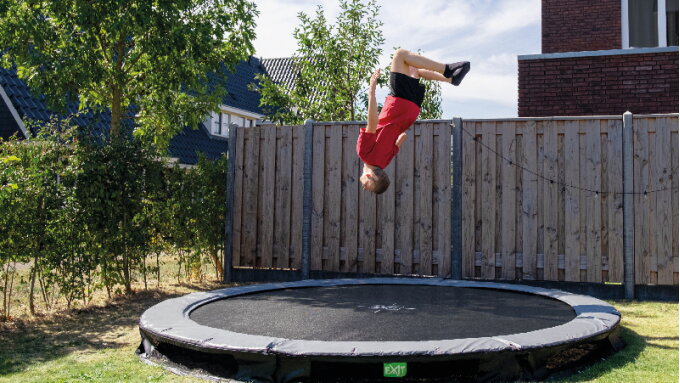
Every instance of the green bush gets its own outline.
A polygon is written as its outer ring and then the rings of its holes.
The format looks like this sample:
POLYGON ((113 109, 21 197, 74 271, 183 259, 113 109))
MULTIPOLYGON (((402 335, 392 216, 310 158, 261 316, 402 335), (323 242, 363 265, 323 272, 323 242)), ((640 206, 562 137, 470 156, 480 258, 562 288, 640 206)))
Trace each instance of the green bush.
POLYGON ((35 312, 34 296, 39 294, 47 308, 57 298, 65 299, 69 308, 75 300, 87 304, 96 290, 105 289, 110 296, 117 293, 133 294, 133 283, 141 277, 146 288, 148 273, 154 273, 160 282, 160 255, 173 252, 178 258, 180 267, 176 278, 203 278, 202 265, 212 262, 220 278, 222 266, 219 257, 224 240, 226 157, 211 162, 202 156, 195 167, 168 166, 168 161, 153 149, 137 139, 107 141, 63 127, 64 123, 54 122, 34 139, 0 141, 0 271, 3 304, 0 319, 9 319, 17 266, 30 267, 28 303, 31 313, 35 312))

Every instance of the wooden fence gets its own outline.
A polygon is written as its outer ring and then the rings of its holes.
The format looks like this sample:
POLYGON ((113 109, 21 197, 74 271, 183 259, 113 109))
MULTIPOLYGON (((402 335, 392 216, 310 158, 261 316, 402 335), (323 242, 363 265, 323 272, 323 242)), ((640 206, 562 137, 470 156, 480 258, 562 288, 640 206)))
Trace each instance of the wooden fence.
MULTIPOLYGON (((465 120, 457 131, 449 121, 418 121, 409 132, 409 137, 390 166, 385 169, 392 182, 387 192, 377 196, 360 188, 361 163, 354 150, 361 124, 317 123, 308 127, 310 147, 305 150, 305 126, 277 127, 272 125, 237 129, 232 136, 234 163, 231 249, 232 265, 240 268, 303 269, 304 238, 308 238, 310 271, 322 271, 450 276, 459 249, 462 278, 599 282, 623 282, 623 124, 621 116, 603 117, 485 120, 465 120), (461 144, 461 162, 456 164, 451 142, 456 133, 461 144), (303 236, 304 204, 310 204, 308 237, 303 236), (452 228, 460 227, 461 243, 452 243, 452 228), (460 213, 451 210, 457 196, 451 190, 459 190, 460 213), (305 201, 305 174, 312 179, 305 201), (305 154, 311 156, 311 169, 305 169, 305 154)), ((678 285, 678 119, 677 115, 634 117, 634 228, 635 280, 637 284, 678 285)))

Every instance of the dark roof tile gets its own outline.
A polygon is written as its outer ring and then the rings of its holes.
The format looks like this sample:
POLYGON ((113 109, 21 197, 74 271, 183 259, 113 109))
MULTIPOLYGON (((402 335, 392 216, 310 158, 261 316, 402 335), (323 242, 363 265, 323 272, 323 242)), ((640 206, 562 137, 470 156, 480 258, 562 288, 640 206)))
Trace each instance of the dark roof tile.
MULTIPOLYGON (((233 73, 226 72, 226 86, 228 94, 223 101, 225 105, 259 114, 263 113, 259 105, 259 93, 251 89, 251 84, 256 84, 255 75, 259 73, 265 73, 259 59, 252 57, 247 61, 237 64, 233 73)), ((202 152, 210 159, 216 159, 227 150, 226 139, 209 134, 202 123, 198 129, 193 129, 186 127, 175 137, 171 140, 169 154, 174 157, 178 157, 183 164, 195 164, 198 159, 197 152, 202 152)), ((43 95, 32 95, 26 83, 18 78, 15 70, 0 67, 0 82, 17 111, 22 118, 44 121, 49 120, 52 113, 45 104, 43 95)), ((110 115, 109 111, 99 112, 91 112, 83 113, 74 120, 78 126, 85 126, 90 123, 95 134, 106 134, 110 125, 110 115)), ((77 104, 70 103, 66 108, 69 114, 75 114, 79 111, 77 104)))

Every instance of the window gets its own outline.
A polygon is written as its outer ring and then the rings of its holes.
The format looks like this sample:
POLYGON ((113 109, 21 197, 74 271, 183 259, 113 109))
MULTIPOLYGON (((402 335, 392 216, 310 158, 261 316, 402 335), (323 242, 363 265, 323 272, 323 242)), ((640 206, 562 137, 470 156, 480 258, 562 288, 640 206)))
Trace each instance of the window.
POLYGON ((221 127, 220 132, 219 134, 223 136, 228 136, 230 120, 231 120, 231 115, 227 113, 221 113, 221 119, 220 123, 221 127))
POLYGON ((679 30, 678 26, 679 10, 679 4, 678 0, 666 0, 666 26, 667 46, 679 46, 679 30))
POLYGON ((678 0, 622 0, 622 32, 623 48, 629 48, 676 46, 678 45, 678 0))
POLYGON ((216 113, 211 111, 205 123, 206 126, 212 134, 219 134, 220 124, 219 125, 219 120, 220 116, 216 113))

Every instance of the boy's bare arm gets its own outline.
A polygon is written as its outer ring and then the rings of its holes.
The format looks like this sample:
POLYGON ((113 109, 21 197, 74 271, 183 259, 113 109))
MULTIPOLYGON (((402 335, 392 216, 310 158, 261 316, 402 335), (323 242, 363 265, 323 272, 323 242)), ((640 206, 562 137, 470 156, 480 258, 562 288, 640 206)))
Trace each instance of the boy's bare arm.
POLYGON ((378 78, 380 74, 380 69, 377 69, 372 75, 370 80, 369 95, 368 112, 366 132, 369 133, 375 133, 377 129, 378 117, 377 103, 375 95, 375 91, 378 78))
POLYGON ((407 137, 407 134, 404 132, 399 135, 395 144, 396 146, 400 148, 402 144, 403 144, 407 137))

